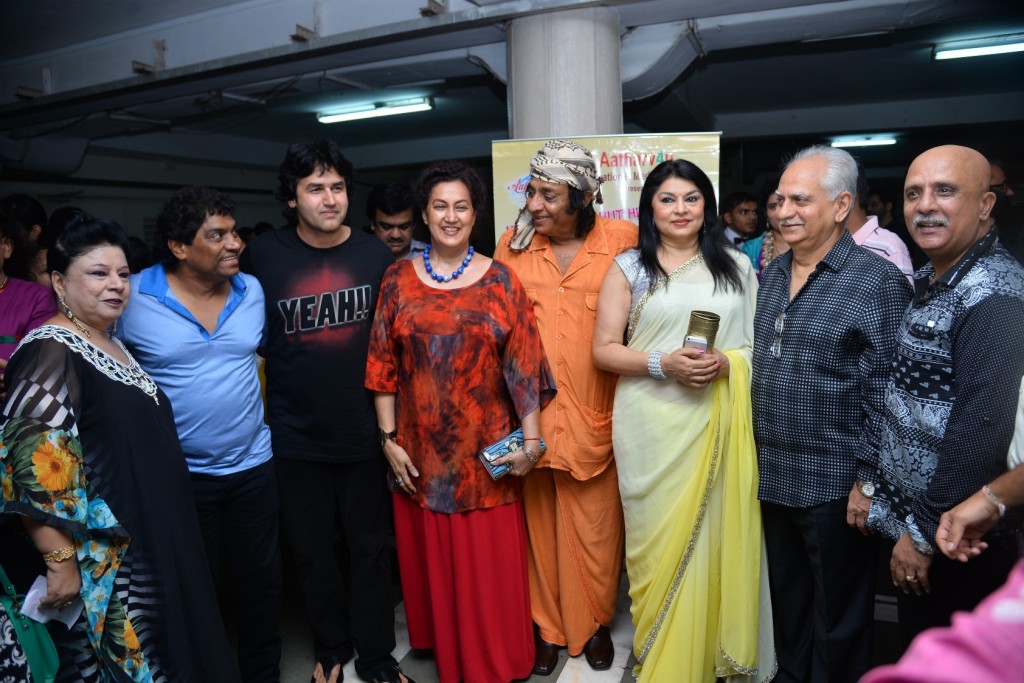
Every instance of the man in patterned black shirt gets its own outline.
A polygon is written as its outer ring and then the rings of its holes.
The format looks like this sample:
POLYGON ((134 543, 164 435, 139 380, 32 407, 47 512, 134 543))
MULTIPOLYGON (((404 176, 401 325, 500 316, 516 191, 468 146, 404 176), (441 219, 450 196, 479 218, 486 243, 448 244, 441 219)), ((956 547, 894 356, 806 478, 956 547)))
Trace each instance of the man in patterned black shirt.
POLYGON ((792 250, 775 260, 764 270, 755 317, 752 394, 760 476, 759 486, 775 616, 775 639, 779 669, 777 681, 836 683, 855 681, 870 667, 871 655, 876 543, 864 528, 877 469, 878 433, 884 387, 893 354, 897 326, 911 294, 908 282, 896 266, 856 245, 845 226, 856 189, 857 167, 849 153, 829 147, 812 147, 799 152, 785 169, 778 188, 781 234, 792 250))
POLYGON ((931 261, 915 275, 915 296, 900 326, 896 356, 886 390, 880 454, 881 479, 870 508, 869 525, 896 541, 889 567, 894 585, 903 589, 898 601, 901 636, 907 645, 915 634, 929 627, 948 624, 953 611, 973 609, 979 601, 1002 584, 1017 557, 1016 539, 1001 525, 986 537, 989 550, 965 565, 935 553, 934 539, 940 516, 1006 470, 1006 455, 1013 433, 1020 380, 1024 369, 1024 270, 1004 248, 987 219, 996 198, 989 188, 989 164, 981 154, 966 147, 942 146, 923 153, 911 165, 905 183, 905 219, 912 236, 931 261))

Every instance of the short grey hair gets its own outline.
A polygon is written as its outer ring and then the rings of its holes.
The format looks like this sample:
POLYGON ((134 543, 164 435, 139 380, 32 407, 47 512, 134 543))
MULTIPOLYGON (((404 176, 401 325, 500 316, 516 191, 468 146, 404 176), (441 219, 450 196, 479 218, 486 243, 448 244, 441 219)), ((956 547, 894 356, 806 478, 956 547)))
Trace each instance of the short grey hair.
POLYGON ((829 201, 834 201, 842 192, 849 192, 852 198, 857 196, 857 186, 858 170, 856 160, 845 150, 824 145, 815 145, 798 151, 785 166, 787 170, 795 161, 817 157, 821 157, 825 159, 827 165, 825 174, 821 177, 819 184, 822 189, 826 191, 829 201))

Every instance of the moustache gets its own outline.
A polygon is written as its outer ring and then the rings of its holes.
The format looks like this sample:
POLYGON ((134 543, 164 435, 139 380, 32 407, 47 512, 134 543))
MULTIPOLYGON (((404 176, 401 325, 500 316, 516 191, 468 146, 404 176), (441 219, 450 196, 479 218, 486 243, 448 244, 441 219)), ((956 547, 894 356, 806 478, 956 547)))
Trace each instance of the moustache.
POLYGON ((919 227, 921 223, 935 224, 941 227, 948 227, 949 223, 948 218, 941 216, 928 216, 920 214, 916 214, 912 222, 912 226, 915 228, 919 227))

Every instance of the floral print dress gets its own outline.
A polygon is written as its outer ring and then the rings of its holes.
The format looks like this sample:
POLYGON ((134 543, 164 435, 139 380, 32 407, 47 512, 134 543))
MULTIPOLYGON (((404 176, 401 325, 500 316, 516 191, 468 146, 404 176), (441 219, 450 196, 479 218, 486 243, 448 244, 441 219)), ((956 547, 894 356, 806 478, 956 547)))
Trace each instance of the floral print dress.
POLYGON ((61 625, 52 628, 61 658, 60 681, 236 681, 239 677, 232 664, 200 538, 188 474, 166 397, 137 364, 123 365, 71 331, 58 326, 44 326, 27 335, 12 358, 6 373, 8 393, 1 417, 0 452, 3 513, 23 515, 71 533, 82 580, 83 615, 68 632, 61 625))

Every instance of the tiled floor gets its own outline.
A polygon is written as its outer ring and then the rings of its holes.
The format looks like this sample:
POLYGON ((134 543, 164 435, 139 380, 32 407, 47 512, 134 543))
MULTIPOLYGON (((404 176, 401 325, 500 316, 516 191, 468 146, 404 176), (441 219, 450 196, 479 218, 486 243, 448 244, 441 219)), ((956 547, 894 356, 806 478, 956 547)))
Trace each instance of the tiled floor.
MULTIPOLYGON (((552 676, 526 679, 532 683, 633 683, 633 678, 627 666, 633 634, 633 629, 628 610, 628 598, 624 578, 616 616, 611 626, 611 633, 616 652, 612 668, 601 673, 591 670, 583 657, 569 658, 563 649, 558 668, 552 676)), ((300 607, 287 599, 282 625, 283 643, 281 683, 309 683, 313 665, 310 634, 300 607)), ((400 603, 395 609, 397 646, 394 653, 404 671, 418 683, 439 683, 433 660, 428 653, 410 650, 405 621, 404 606, 400 603)), ((342 668, 346 681, 358 681, 352 660, 342 668)))
MULTIPOLYGON (((583 657, 569 658, 563 649, 558 668, 550 677, 530 677, 530 683, 633 683, 631 668, 633 663, 630 652, 634 630, 628 613, 628 597, 624 588, 620 593, 618 611, 610 629, 616 652, 614 663, 610 670, 601 672, 591 670, 583 657)), ((284 641, 280 683, 308 683, 313 665, 309 632, 300 608, 286 609, 282 631, 284 641)), ((397 647, 394 653, 406 673, 418 683, 438 683, 437 673, 430 655, 409 649, 403 604, 399 604, 395 610, 397 647)), ((897 658, 894 599, 880 595, 876 600, 875 647, 875 663, 879 664, 893 661, 897 658)), ((351 661, 343 669, 345 681, 359 681, 351 661)))
MULTIPOLYGON (((563 649, 558 669, 549 677, 530 677, 530 683, 633 683, 631 668, 633 663, 630 652, 634 630, 630 619, 626 577, 623 573, 616 616, 611 626, 611 633, 616 652, 614 663, 610 670, 601 672, 591 670, 583 657, 569 658, 563 649)), ((283 651, 281 666, 281 683, 308 683, 313 667, 310 632, 306 623, 293 578, 289 580, 286 573, 286 586, 282 627, 283 651)), ((875 665, 895 661, 899 655, 897 642, 895 601, 887 569, 888 553, 880 553, 878 567, 877 594, 875 608, 874 659, 875 665)), ((418 683, 438 683, 437 673, 429 653, 410 650, 403 603, 395 607, 397 648, 394 652, 404 671, 418 683)), ((345 681, 359 681, 351 661, 343 669, 345 681)))

